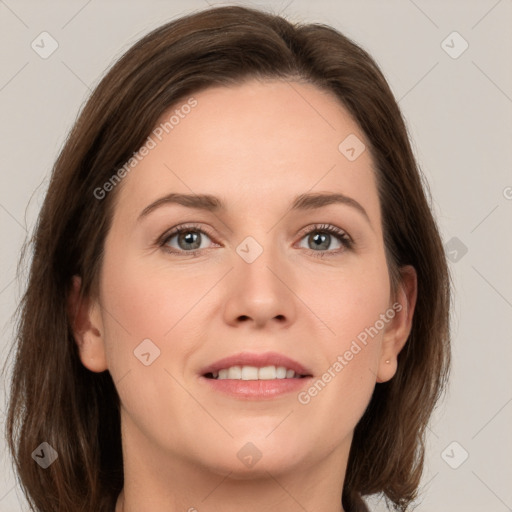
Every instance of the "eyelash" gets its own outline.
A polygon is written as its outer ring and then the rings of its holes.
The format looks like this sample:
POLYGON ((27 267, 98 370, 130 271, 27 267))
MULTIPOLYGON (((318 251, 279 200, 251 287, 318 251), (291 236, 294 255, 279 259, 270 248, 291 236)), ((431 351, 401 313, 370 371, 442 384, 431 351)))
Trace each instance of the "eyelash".
MULTIPOLYGON (((335 236, 345 248, 343 249, 324 251, 315 251, 310 249, 306 249, 315 257, 323 258, 332 256, 352 249, 354 244, 352 240, 346 232, 335 226, 327 224, 316 224, 302 234, 301 239, 314 232, 324 233, 328 233, 335 236)), ((164 233, 156 242, 158 246, 163 248, 165 252, 175 255, 183 255, 195 257, 199 256, 201 251, 206 249, 198 249, 191 251, 182 251, 170 250, 166 245, 170 239, 182 233, 194 232, 205 233, 213 242, 214 236, 207 228, 194 224, 187 224, 175 227, 169 232, 164 233)))

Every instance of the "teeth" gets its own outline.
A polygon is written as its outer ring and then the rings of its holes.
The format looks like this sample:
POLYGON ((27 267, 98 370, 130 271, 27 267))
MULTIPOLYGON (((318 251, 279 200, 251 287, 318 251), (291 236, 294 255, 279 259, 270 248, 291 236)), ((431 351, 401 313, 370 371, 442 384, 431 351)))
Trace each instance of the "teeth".
POLYGON ((277 367, 276 372, 276 377, 279 379, 286 378, 286 375, 287 371, 285 367, 279 366, 281 367, 277 367))
POLYGON ((254 366, 233 366, 233 367, 222 369, 217 372, 211 372, 214 379, 222 380, 227 379, 252 380, 266 380, 290 378, 301 378, 294 371, 282 366, 268 366, 259 368, 254 366))
POLYGON ((228 369, 228 377, 226 378, 233 379, 241 379, 242 377, 242 367, 238 366, 235 366, 228 369))
POLYGON ((241 379, 244 380, 258 380, 258 369, 257 367, 249 366, 243 366, 241 370, 241 379))
POLYGON ((276 379, 277 377, 277 370, 275 366, 266 366, 268 367, 263 367, 258 370, 258 374, 259 380, 267 380, 276 379))

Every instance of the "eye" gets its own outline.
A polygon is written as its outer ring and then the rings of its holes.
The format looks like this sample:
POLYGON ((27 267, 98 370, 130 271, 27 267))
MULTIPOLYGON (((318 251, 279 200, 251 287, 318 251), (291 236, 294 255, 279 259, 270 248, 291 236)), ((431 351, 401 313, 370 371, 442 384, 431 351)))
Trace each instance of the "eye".
POLYGON ((194 225, 183 225, 174 228, 169 232, 165 233, 159 243, 166 251, 173 254, 180 253, 186 253, 190 255, 196 256, 200 250, 207 248, 202 244, 206 240, 212 240, 204 228, 200 228, 194 225))
POLYGON ((335 226, 331 225, 315 225, 308 229, 308 230, 302 239, 307 238, 306 242, 309 246, 305 248, 312 251, 314 256, 323 257, 327 255, 334 255, 352 248, 353 242, 347 233, 335 226), (328 250, 334 240, 338 244, 338 248, 328 250))

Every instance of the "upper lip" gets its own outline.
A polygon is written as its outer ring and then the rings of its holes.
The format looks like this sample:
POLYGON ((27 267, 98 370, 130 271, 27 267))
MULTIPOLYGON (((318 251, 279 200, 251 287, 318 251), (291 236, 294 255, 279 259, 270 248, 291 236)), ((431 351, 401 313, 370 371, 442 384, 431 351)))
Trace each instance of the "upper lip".
POLYGON ((261 368, 267 366, 281 366, 292 370, 299 375, 312 375, 309 370, 298 362, 282 354, 275 352, 256 353, 242 352, 221 359, 205 367, 201 371, 201 375, 216 372, 222 369, 226 369, 233 366, 253 366, 261 368))

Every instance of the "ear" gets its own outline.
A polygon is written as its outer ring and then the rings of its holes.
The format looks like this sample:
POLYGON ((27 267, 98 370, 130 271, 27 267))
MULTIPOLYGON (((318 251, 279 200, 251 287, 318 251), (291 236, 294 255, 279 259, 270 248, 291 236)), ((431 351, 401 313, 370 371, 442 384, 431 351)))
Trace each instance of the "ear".
POLYGON ((72 281, 67 300, 68 316, 74 337, 79 350, 79 355, 83 365, 90 370, 94 372, 101 372, 108 369, 104 343, 102 336, 103 328, 100 308, 98 302, 85 299, 80 300, 81 278, 76 275, 72 277, 72 281))
POLYGON ((383 337, 377 375, 377 383, 389 381, 395 374, 397 369, 397 356, 404 346, 409 336, 412 326, 413 317, 417 296, 417 277, 416 270, 410 265, 400 268, 401 280, 395 301, 389 308, 395 311, 395 315, 388 325, 383 337))

